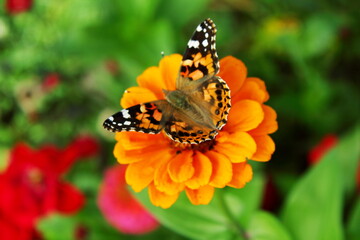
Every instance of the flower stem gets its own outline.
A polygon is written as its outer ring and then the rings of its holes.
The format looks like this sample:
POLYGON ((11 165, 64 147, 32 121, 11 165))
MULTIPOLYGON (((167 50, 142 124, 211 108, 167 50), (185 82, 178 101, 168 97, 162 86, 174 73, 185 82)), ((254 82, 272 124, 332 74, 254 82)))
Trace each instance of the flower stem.
POLYGON ((219 201, 220 205, 222 208, 224 213, 228 219, 232 226, 235 230, 237 234, 240 238, 245 240, 249 239, 247 234, 246 233, 246 232, 239 222, 231 212, 229 207, 224 197, 224 191, 218 191, 218 194, 217 194, 219 201))

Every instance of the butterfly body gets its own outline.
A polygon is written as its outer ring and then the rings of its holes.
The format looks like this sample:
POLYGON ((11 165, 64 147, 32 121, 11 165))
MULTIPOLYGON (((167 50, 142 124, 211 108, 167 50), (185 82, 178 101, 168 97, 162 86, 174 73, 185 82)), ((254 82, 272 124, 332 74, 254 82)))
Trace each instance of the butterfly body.
POLYGON ((189 41, 181 63, 178 77, 176 81, 176 90, 171 91, 163 90, 166 99, 140 104, 124 109, 105 120, 104 127, 109 130, 114 132, 121 131, 134 131, 155 134, 164 131, 169 138, 177 142, 195 144, 214 139, 220 129, 226 124, 227 116, 231 107, 230 100, 230 90, 225 81, 216 75, 219 70, 219 63, 217 54, 215 49, 215 39, 216 29, 214 24, 211 19, 207 19, 196 28, 192 37, 189 41))

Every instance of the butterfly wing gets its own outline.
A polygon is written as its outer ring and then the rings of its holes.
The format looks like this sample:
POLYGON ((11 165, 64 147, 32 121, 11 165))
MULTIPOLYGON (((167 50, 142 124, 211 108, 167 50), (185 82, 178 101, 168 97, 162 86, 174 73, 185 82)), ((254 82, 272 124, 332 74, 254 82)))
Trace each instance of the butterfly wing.
POLYGON ((211 19, 205 19, 202 23, 198 25, 187 45, 187 48, 183 56, 180 69, 180 75, 178 79, 176 84, 178 89, 183 89, 188 81, 195 81, 200 79, 209 78, 213 76, 219 72, 219 60, 216 51, 215 41, 216 37, 216 27, 211 19))
POLYGON ((218 133, 216 130, 200 126, 190 120, 184 122, 184 116, 179 115, 175 112, 173 116, 170 117, 165 126, 164 130, 168 137, 177 142, 181 143, 198 144, 205 141, 214 139, 214 138, 218 133))
POLYGON ((160 100, 151 102, 139 104, 126 109, 124 109, 116 113, 105 120, 103 124, 104 128, 110 131, 115 132, 131 131, 142 132, 151 134, 155 134, 159 133, 162 129, 164 124, 163 124, 165 120, 163 115, 163 111, 170 107, 167 101, 163 100, 160 100))
POLYGON ((219 77, 216 76, 203 83, 195 93, 189 96, 189 103, 194 109, 193 113, 178 110, 174 111, 172 115, 167 122, 164 128, 165 132, 172 140, 183 143, 197 144, 205 141, 214 139, 220 129, 226 124, 231 105, 230 90, 226 82, 219 77))
POLYGON ((201 97, 202 101, 196 100, 197 96, 193 101, 197 103, 200 109, 207 110, 211 120, 211 125, 215 126, 219 130, 226 124, 228 115, 231 107, 231 103, 230 90, 228 86, 224 80, 217 76, 214 77, 207 81, 202 84, 201 89, 201 97))

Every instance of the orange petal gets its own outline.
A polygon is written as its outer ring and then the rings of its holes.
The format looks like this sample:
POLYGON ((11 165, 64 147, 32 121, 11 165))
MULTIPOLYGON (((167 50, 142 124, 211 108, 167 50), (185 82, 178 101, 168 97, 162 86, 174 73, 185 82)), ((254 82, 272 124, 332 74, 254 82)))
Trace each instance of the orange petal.
POLYGON ((193 159, 193 166, 195 170, 195 171, 192 177, 185 183, 187 187, 192 189, 196 189, 209 183, 210 178, 212 173, 212 165, 208 157, 205 155, 197 151, 194 156, 193 159))
POLYGON ((192 177, 194 173, 193 160, 193 151, 182 151, 182 152, 178 154, 169 162, 168 167, 168 172, 171 178, 174 182, 184 182, 192 177))
POLYGON ((162 192, 158 191, 154 185, 155 184, 150 184, 148 190, 149 196, 151 201, 153 205, 161 207, 165 209, 171 207, 176 201, 179 195, 180 194, 169 195, 162 192))
POLYGON ((239 91, 245 80, 247 75, 247 69, 243 62, 240 60, 232 56, 227 56, 220 60, 220 71, 218 75, 219 76, 224 80, 225 80, 229 87, 231 91, 231 96, 233 96, 239 91))
POLYGON ((229 182, 228 186, 236 188, 241 188, 245 186, 245 184, 251 180, 253 175, 252 168, 248 163, 244 162, 242 163, 234 163, 233 166, 233 177, 231 181, 232 182, 229 182))
POLYGON ((126 108, 142 103, 158 100, 158 96, 154 94, 155 93, 146 88, 138 87, 131 87, 126 90, 121 99, 120 104, 123 108, 126 108))
POLYGON ((271 157, 275 150, 275 144, 270 136, 266 135, 262 135, 264 136, 255 136, 253 137, 256 142, 257 146, 257 150, 255 154, 251 157, 252 160, 259 161, 263 162, 268 161, 272 158, 271 157))
POLYGON ((243 162, 251 158, 256 151, 256 144, 254 140, 248 133, 244 132, 237 132, 230 134, 226 136, 220 135, 217 139, 218 143, 214 148, 215 151, 224 155, 228 157, 232 163, 236 163, 243 162), (224 142, 222 138, 225 138, 224 142))
POLYGON ((214 187, 208 186, 210 185, 205 185, 205 186, 195 189, 186 188, 186 194, 191 203, 195 205, 206 204, 210 204, 208 203, 212 200, 214 193, 214 187))
MULTIPOLYGON (((155 144, 162 147, 168 146, 168 140, 164 135, 160 134, 147 134, 136 132, 117 132, 115 136, 115 140, 121 144, 125 150, 129 150, 145 148, 145 147, 154 145, 155 144)), ((156 147, 153 148, 156 149, 156 147)))
POLYGON ((184 184, 182 183, 177 183, 173 181, 170 177, 167 168, 168 170, 168 162, 166 162, 157 167, 157 168, 155 172, 154 180, 154 184, 157 189, 158 190, 167 194, 170 195, 176 194, 180 192, 184 189, 184 184))
POLYGON ((131 186, 135 192, 139 192, 150 184, 154 180, 154 176, 157 169, 166 162, 170 160, 172 156, 168 150, 161 151, 157 151, 156 154, 143 159, 142 161, 134 163, 128 165, 125 176, 127 184, 131 186))
POLYGON ((146 69, 142 74, 137 77, 137 81, 140 87, 147 89, 148 89, 152 92, 153 92, 156 97, 156 99, 163 99, 164 97, 164 93, 163 95, 162 89, 165 89, 166 87, 161 71, 159 67, 154 66, 146 69))
POLYGON ((228 117, 228 121, 223 130, 230 132, 241 131, 248 131, 254 129, 259 126, 259 124, 263 121, 264 117, 264 112, 260 103, 252 100, 242 100, 233 105, 231 109, 228 117))
POLYGON ((214 151, 208 151, 207 153, 206 151, 206 156, 210 159, 212 166, 212 176, 211 174, 209 185, 210 185, 217 188, 221 188, 225 187, 227 183, 231 180, 232 176, 232 165, 228 158, 222 154, 219 153, 214 151))
POLYGON ((277 116, 276 112, 271 107, 264 105, 262 105, 264 113, 264 119, 261 123, 257 128, 250 131, 248 132, 253 136, 264 135, 272 133, 278 130, 278 124, 276 120, 277 116))
POLYGON ((116 138, 118 141, 115 146, 113 153, 118 162, 122 164, 127 164, 149 159, 150 158, 161 159, 163 154, 169 154, 170 149, 168 148, 168 144, 162 135, 153 135, 141 133, 127 132, 116 133, 116 138))
POLYGON ((266 89, 265 84, 261 79, 255 78, 247 78, 241 88, 237 93, 237 94, 232 97, 232 103, 245 99, 248 99, 256 101, 262 103, 268 100, 269 99, 269 95, 266 89))
POLYGON ((182 61, 182 56, 179 54, 172 54, 167 56, 166 56, 161 59, 159 66, 165 86, 166 91, 167 90, 175 90, 175 86, 176 80, 179 74, 181 61, 182 61))

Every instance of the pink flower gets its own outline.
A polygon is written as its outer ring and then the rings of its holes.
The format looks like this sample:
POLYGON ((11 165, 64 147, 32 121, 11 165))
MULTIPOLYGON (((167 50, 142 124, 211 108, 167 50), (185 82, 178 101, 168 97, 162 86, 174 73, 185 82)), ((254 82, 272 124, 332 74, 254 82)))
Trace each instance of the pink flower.
POLYGON ((118 165, 107 170, 105 174, 104 181, 100 189, 98 197, 98 205, 104 216, 110 224, 123 233, 130 234, 134 234, 134 235, 147 233, 157 228, 158 223, 139 203, 130 193, 126 187, 125 174, 126 166, 118 165))

